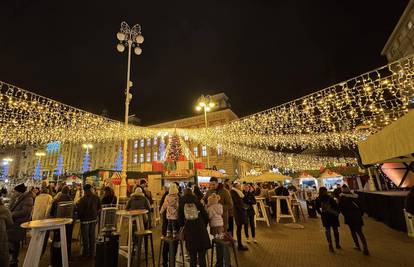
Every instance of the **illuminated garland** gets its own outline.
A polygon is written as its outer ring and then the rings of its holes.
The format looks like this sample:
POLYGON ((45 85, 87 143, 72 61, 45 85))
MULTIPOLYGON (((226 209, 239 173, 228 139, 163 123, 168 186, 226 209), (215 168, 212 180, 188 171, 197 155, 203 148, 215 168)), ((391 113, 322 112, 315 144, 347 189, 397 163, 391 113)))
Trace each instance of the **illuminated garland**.
POLYGON ((118 140, 122 140, 125 133, 130 138, 145 138, 155 136, 164 129, 158 129, 158 130, 133 126, 128 126, 128 132, 126 132, 123 124, 119 122, 66 105, 6 83, 0 81, 0 144, 9 146, 31 144, 43 144, 57 140, 64 142, 78 143, 87 142, 104 142, 118 140))
POLYGON ((305 148, 354 147, 358 141, 363 140, 369 135, 376 132, 394 120, 404 115, 408 110, 409 101, 414 95, 413 82, 414 66, 413 57, 410 56, 344 82, 332 86, 298 99, 259 113, 248 116, 224 125, 202 129, 187 130, 187 135, 207 144, 212 138, 224 143, 228 143, 266 147, 271 146, 275 148, 293 148, 300 147, 305 148))
MULTIPOLYGON (((408 57, 375 70, 301 98, 270 109, 220 126, 200 129, 176 129, 178 135, 214 148, 221 147, 226 153, 253 163, 297 169, 313 169, 324 165, 328 162, 337 162, 341 164, 355 164, 355 160, 280 153, 267 150, 271 147, 275 150, 286 148, 332 148, 353 147, 358 142, 406 113, 410 98, 414 96, 413 83, 414 66, 413 57, 408 57)), ((127 130, 122 123, 72 107, 0 81, 0 145, 43 144, 56 140, 73 143, 92 142, 106 142, 122 140, 125 136, 129 139, 138 139, 169 135, 174 129, 147 128, 134 126, 129 126, 127 130)))

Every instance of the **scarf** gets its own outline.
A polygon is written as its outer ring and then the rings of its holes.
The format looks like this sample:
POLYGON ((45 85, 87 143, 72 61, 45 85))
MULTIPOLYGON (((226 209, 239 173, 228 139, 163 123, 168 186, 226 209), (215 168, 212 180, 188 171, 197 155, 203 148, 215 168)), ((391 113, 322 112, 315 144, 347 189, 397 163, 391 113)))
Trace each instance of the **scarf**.
POLYGON ((239 195, 238 196, 243 199, 244 197, 244 195, 242 191, 234 187, 230 190, 236 191, 235 192, 239 195))

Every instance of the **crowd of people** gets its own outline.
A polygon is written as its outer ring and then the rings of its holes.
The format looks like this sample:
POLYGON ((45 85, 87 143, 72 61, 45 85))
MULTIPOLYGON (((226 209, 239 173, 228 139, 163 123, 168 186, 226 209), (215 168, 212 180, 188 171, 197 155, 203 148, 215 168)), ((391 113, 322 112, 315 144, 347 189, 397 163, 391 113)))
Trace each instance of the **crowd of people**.
MULTIPOLYGON (((254 218, 255 214, 256 196, 264 197, 269 206, 271 215, 275 216, 275 205, 272 196, 286 196, 298 190, 293 186, 286 187, 277 183, 261 183, 257 184, 232 182, 228 179, 221 183, 213 176, 209 182, 209 188, 204 192, 196 185, 188 185, 184 188, 177 183, 171 183, 165 189, 159 203, 162 225, 162 235, 166 238, 176 239, 180 238, 184 240, 190 259, 190 266, 206 266, 205 254, 212 246, 211 239, 233 240, 233 234, 236 233, 237 249, 241 251, 249 250, 243 240, 243 229, 247 244, 257 243, 254 218)), ((93 257, 95 248, 96 226, 101 208, 110 205, 116 205, 118 201, 113 189, 107 186, 96 194, 94 187, 89 184, 69 186, 61 183, 56 189, 53 185, 44 184, 40 187, 27 188, 24 184, 18 184, 13 190, 7 207, 0 201, 0 266, 18 266, 20 244, 26 237, 26 231, 19 225, 28 221, 62 216, 59 212, 59 203, 71 201, 75 204, 72 214, 64 214, 75 220, 79 219, 82 239, 82 256, 93 257)), ((347 185, 338 186, 331 195, 325 187, 319 188, 319 193, 315 201, 316 210, 320 214, 330 252, 341 248, 338 227, 340 226, 339 215, 343 214, 346 223, 349 227, 352 238, 355 244, 355 249, 369 255, 368 245, 362 230, 363 224, 363 211, 358 200, 358 194, 352 193, 347 185)), ((152 218, 154 210, 152 194, 145 180, 141 181, 133 187, 125 206, 126 210, 144 209, 149 211, 144 220, 145 229, 152 229, 152 218)), ((68 255, 70 255, 73 224, 67 226, 68 255)), ((227 251, 217 249, 217 261, 228 261, 227 251)), ((166 246, 162 252, 164 266, 168 266, 169 250, 166 246)), ((414 190, 409 196, 407 203, 414 204, 414 190)), ((42 254, 46 251, 49 236, 48 232, 42 250, 42 254)), ((53 242, 59 242, 60 238, 58 233, 53 233, 53 242)), ((55 262, 52 244, 51 249, 51 266, 55 262)), ((7 195, 6 191, 2 189, 2 195, 7 195)), ((226 265, 218 262, 219 266, 226 265)))

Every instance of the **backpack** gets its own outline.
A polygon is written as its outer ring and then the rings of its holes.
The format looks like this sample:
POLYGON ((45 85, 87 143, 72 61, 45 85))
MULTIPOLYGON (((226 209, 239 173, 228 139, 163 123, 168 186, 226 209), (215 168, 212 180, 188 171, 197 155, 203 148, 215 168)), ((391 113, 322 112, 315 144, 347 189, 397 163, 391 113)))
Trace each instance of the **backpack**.
POLYGON ((327 202, 322 202, 321 205, 322 212, 324 212, 328 213, 332 215, 339 216, 339 213, 331 207, 331 205, 329 201, 325 201, 327 202))
POLYGON ((197 220, 199 215, 199 212, 196 205, 193 203, 186 203, 184 206, 184 213, 185 219, 190 221, 195 220, 197 220))

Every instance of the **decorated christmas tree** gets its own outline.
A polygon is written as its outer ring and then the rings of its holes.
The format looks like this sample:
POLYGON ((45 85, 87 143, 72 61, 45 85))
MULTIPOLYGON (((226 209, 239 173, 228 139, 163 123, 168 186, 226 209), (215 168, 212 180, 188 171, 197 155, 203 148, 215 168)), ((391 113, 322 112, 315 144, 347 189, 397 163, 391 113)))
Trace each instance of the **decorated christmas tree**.
POLYGON ((33 179, 36 180, 40 180, 42 178, 41 171, 41 160, 39 159, 36 166, 34 173, 33 179))
POLYGON ((114 168, 115 171, 121 171, 122 169, 122 165, 123 157, 122 153, 123 151, 121 147, 119 147, 118 153, 115 161, 114 168))
POLYGON ((89 152, 90 151, 86 150, 83 160, 83 162, 81 172, 84 173, 90 170, 90 157, 89 152))
POLYGON ((169 148, 168 150, 167 157, 167 161, 176 161, 181 160, 183 156, 183 152, 181 146, 180 140, 178 136, 172 136, 170 140, 169 148))
POLYGON ((56 174, 59 178, 63 173, 63 155, 60 155, 57 161, 56 174))

